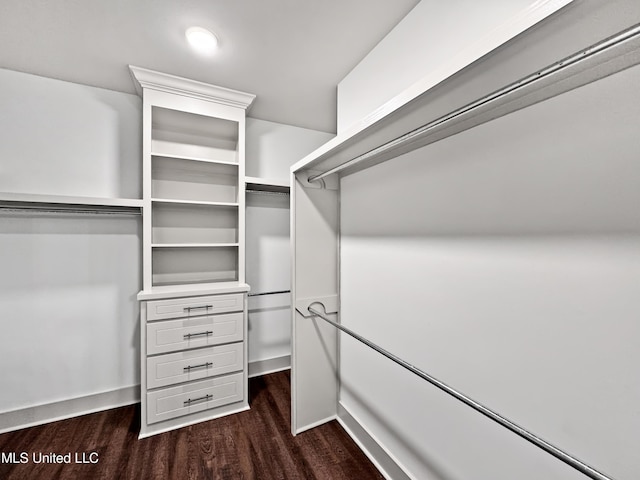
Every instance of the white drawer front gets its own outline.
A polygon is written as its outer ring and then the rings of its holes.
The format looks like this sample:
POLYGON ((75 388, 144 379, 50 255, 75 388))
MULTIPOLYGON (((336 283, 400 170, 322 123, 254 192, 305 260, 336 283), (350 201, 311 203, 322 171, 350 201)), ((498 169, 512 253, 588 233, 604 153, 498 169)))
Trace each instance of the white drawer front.
POLYGON ((238 373, 211 379, 194 382, 179 386, 159 390, 147 393, 147 423, 150 424, 193 413, 217 407, 244 400, 244 373, 238 373))
POLYGON ((243 369, 243 343, 233 343, 235 344, 224 345, 157 356, 147 358, 147 388, 155 388, 183 382, 210 377, 241 370, 243 369))
POLYGON ((230 314, 214 315, 147 323, 147 354, 151 355, 207 346, 234 342, 243 340, 243 325, 244 312, 230 314))
POLYGON ((155 300, 147 302, 147 320, 149 321, 212 314, 243 311, 244 307, 244 294, 239 293, 237 294, 211 295, 205 296, 179 298, 163 300, 155 300))

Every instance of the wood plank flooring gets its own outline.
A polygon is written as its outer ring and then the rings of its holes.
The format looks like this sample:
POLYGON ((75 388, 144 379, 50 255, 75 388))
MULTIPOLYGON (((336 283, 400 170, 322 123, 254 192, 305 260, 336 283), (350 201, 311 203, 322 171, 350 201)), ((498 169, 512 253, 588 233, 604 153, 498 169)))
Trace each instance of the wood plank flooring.
POLYGON ((355 480, 382 479, 381 475, 336 421, 331 422, 293 437, 290 432, 290 384, 289 371, 250 379, 250 410, 141 440, 137 439, 139 428, 139 405, 124 407, 0 435, 0 450, 3 456, 0 463, 0 480, 104 479, 174 479, 178 480, 195 479, 300 479, 355 480), (39 455, 71 453, 71 463, 35 463, 39 455), (10 463, 7 454, 14 452, 18 462, 23 451, 28 457, 28 463, 10 463), (97 459, 97 463, 76 463, 76 454, 87 462, 97 459))

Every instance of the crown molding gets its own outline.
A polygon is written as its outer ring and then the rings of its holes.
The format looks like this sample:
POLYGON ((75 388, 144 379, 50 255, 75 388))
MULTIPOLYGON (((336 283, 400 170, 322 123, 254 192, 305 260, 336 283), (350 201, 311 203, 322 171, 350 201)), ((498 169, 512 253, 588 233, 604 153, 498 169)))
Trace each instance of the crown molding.
POLYGON ((143 68, 129 65, 129 69, 133 78, 138 95, 142 96, 143 89, 151 89, 196 98, 247 110, 255 99, 256 95, 213 85, 173 75, 150 70, 143 68))

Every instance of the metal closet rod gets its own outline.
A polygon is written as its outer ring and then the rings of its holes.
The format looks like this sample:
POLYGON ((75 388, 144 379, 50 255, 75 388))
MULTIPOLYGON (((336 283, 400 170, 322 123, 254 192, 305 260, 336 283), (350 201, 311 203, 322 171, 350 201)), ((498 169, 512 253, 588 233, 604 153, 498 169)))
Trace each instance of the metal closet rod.
POLYGON ((268 295, 285 294, 290 293, 290 290, 284 290, 280 291, 271 291, 255 293, 249 293, 248 296, 251 297, 268 295))
POLYGON ((249 189, 245 189, 246 193, 256 194, 269 195, 289 196, 291 194, 288 192, 271 191, 265 190, 249 189))
POLYGON ((63 214, 82 214, 111 215, 141 215, 141 210, 137 207, 129 207, 107 206, 101 207, 89 205, 85 206, 81 205, 70 205, 40 204, 0 203, 0 210, 12 213, 40 213, 63 214))
POLYGON ((605 475, 594 468, 572 456, 499 414, 454 389, 425 372, 419 369, 349 329, 335 322, 313 307, 313 305, 322 305, 318 301, 307 308, 311 314, 315 315, 396 363, 458 400, 494 421, 555 457, 594 480, 614 480, 613 478, 605 475))
POLYGON ((327 176, 398 147, 404 144, 409 143, 431 132, 435 128, 442 127, 464 115, 472 113, 491 102, 502 99, 512 94, 532 85, 552 75, 577 64, 603 51, 621 44, 640 35, 640 24, 632 27, 561 60, 541 70, 508 85, 464 106, 385 143, 367 152, 350 159, 324 172, 307 177, 308 182, 318 181, 327 176))

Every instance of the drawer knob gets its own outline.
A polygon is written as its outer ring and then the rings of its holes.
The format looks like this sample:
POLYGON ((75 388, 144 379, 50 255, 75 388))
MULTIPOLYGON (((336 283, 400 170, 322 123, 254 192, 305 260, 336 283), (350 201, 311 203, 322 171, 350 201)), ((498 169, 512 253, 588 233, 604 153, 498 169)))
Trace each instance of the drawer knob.
POLYGON ((213 365, 213 363, 211 362, 207 362, 202 364, 192 366, 190 365, 183 368, 184 371, 191 371, 192 369, 203 368, 208 368, 208 367, 213 365))
POLYGON ((192 337, 203 336, 208 336, 213 334, 213 331, 207 331, 203 332, 193 333, 186 334, 182 337, 186 340, 188 340, 192 338, 192 337))
POLYGON ((197 402, 203 401, 207 401, 214 397, 212 396, 214 395, 208 394, 206 396, 200 397, 193 399, 189 399, 183 402, 184 405, 187 406, 197 402))

